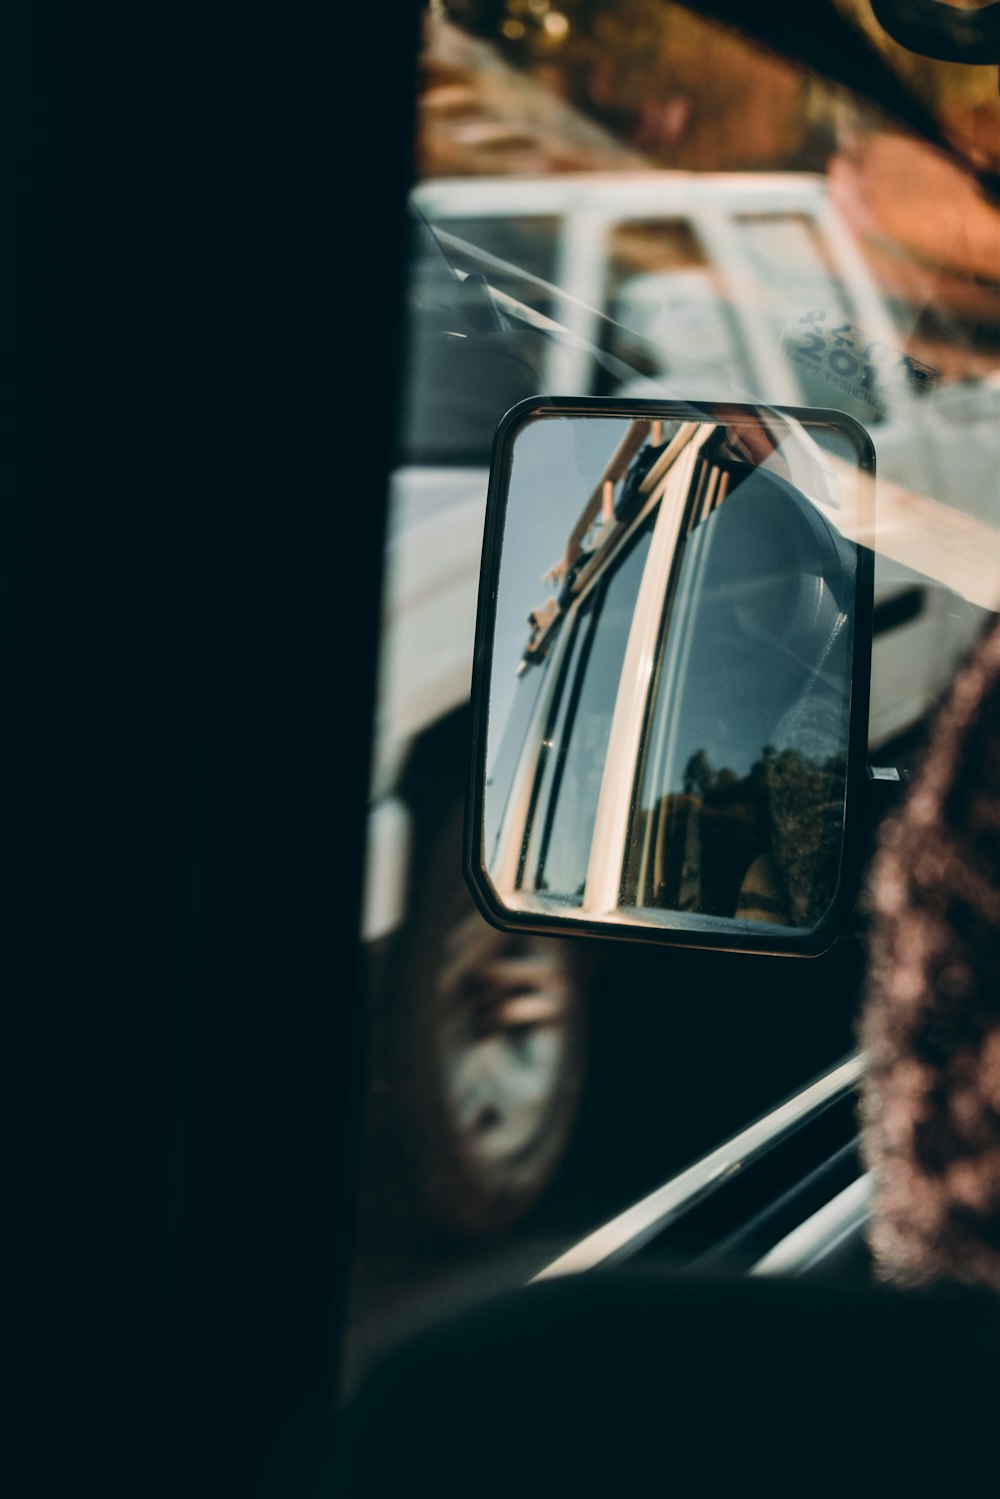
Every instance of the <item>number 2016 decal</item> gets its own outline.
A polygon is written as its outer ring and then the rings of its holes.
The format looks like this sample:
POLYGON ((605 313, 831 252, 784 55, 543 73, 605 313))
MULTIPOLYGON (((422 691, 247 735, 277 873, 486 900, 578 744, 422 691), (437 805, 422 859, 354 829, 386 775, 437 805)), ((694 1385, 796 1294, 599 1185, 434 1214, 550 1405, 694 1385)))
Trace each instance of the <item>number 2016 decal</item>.
POLYGON ((882 340, 874 338, 849 322, 832 322, 822 310, 804 313, 782 336, 783 349, 790 360, 834 389, 869 406, 873 414, 884 414, 886 402, 901 391, 926 399, 931 395, 937 381, 937 370, 882 340))

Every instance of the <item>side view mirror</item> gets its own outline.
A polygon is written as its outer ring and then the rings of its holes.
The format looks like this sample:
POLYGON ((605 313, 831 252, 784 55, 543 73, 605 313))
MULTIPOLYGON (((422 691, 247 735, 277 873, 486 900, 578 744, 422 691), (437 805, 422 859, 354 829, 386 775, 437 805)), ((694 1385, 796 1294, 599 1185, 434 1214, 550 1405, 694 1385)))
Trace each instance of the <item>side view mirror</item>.
POLYGON ((874 453, 864 428, 841 412, 667 401, 532 399, 512 408, 496 431, 490 480, 473 684, 474 759, 467 824, 467 878, 485 916, 501 927, 623 936, 735 950, 814 954, 831 945, 854 901, 860 875, 873 594, 874 453))

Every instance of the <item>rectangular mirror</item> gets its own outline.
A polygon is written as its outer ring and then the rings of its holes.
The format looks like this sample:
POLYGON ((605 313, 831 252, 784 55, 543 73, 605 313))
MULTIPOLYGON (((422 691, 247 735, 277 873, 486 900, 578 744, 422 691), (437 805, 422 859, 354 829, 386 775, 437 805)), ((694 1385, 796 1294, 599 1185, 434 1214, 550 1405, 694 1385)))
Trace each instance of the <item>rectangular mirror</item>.
POLYGON ((857 892, 856 845, 865 763, 871 643, 874 454, 862 426, 839 412, 699 403, 546 399, 520 403, 500 423, 493 452, 474 678, 475 749, 468 823, 467 873, 483 912, 501 926, 625 935, 733 949, 810 954, 829 946, 857 892))

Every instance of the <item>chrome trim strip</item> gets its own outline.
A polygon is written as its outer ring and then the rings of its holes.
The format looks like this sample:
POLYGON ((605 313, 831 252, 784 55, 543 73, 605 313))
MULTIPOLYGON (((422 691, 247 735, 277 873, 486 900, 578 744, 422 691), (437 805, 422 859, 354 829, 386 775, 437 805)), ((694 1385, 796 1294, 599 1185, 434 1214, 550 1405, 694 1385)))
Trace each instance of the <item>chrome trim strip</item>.
POLYGON ((790 1129, 839 1096, 852 1090, 862 1077, 866 1059, 862 1052, 851 1056, 790 1099, 574 1245, 531 1278, 533 1282, 557 1276, 584 1272, 633 1254, 684 1209, 690 1208, 726 1179, 734 1176, 790 1129))
POLYGON ((866 1174, 853 1182, 775 1245, 749 1272, 755 1275, 786 1275, 800 1273, 820 1261, 828 1254, 866 1219, 871 1195, 871 1176, 866 1174))

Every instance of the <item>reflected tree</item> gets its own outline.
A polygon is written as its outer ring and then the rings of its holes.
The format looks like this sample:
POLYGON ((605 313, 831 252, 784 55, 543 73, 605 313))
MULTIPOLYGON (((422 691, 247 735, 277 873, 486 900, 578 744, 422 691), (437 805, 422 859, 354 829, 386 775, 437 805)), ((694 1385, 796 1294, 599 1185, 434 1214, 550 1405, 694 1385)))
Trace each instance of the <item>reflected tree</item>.
POLYGON ((747 774, 739 777, 730 767, 715 768, 703 747, 690 756, 683 772, 681 792, 665 797, 650 815, 654 823, 657 852, 653 885, 643 899, 663 907, 812 928, 824 917, 835 895, 838 881, 847 766, 843 755, 813 757, 799 749, 766 746, 747 774))

